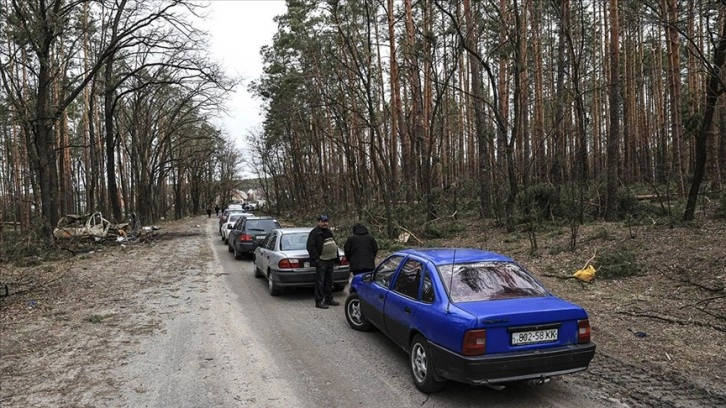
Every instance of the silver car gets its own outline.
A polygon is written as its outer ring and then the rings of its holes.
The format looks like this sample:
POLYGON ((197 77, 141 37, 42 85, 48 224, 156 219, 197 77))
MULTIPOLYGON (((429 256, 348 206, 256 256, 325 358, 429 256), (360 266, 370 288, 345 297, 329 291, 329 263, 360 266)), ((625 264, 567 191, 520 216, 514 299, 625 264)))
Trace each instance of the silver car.
MULTIPOLYGON (((254 252, 254 261, 255 277, 260 278, 266 277, 268 281, 268 290, 273 297, 278 294, 286 287, 314 287, 315 281, 315 267, 311 266, 309 256, 306 247, 308 236, 312 228, 307 226, 306 228, 282 228, 272 230, 254 252)), ((334 291, 340 291, 344 289, 348 282, 350 271, 348 261, 342 249, 338 249, 338 256, 333 275, 334 291)))
POLYGON ((237 220, 242 217, 246 217, 253 216, 253 213, 241 212, 230 212, 226 220, 222 225, 221 229, 222 239, 223 242, 228 245, 229 230, 232 229, 237 220))

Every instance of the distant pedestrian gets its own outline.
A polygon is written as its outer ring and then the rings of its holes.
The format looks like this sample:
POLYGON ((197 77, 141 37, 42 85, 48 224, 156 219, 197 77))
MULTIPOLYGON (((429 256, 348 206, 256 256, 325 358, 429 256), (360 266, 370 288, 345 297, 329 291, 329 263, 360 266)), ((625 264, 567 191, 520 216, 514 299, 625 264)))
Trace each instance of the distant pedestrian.
POLYGON ((220 207, 217 205, 215 205, 215 213, 218 218, 219 216, 220 207))
POLYGON ((352 234, 347 239, 344 245, 345 255, 349 262, 351 271, 354 275, 373 270, 375 267, 375 260, 378 250, 378 246, 377 242, 364 225, 357 223, 352 227, 352 234))
POLYGON ((211 217, 212 210, 211 207, 209 207, 207 208, 208 218, 212 218, 211 217))
POLYGON ((332 295, 333 283, 333 275, 334 265, 338 257, 338 248, 331 230, 328 225, 329 219, 327 215, 321 214, 317 220, 317 226, 313 228, 309 234, 307 242, 307 250, 309 254, 311 264, 315 265, 316 269, 315 287, 314 291, 315 301, 315 307, 328 310, 328 306, 336 306, 340 304, 339 302, 334 300, 332 295))

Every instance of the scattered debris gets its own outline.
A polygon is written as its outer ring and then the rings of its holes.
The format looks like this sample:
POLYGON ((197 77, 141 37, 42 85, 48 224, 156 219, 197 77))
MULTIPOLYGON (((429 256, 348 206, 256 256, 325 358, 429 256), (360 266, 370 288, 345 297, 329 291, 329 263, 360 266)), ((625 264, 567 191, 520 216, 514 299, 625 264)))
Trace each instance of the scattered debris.
POLYGON ((628 331, 629 331, 634 334, 635 337, 642 338, 646 337, 648 335, 644 332, 640 331, 635 331, 629 328, 628 331))
POLYGON ((591 282, 595 279, 596 275, 596 270, 591 264, 586 267, 582 269, 576 271, 572 276, 577 279, 587 283, 591 282))

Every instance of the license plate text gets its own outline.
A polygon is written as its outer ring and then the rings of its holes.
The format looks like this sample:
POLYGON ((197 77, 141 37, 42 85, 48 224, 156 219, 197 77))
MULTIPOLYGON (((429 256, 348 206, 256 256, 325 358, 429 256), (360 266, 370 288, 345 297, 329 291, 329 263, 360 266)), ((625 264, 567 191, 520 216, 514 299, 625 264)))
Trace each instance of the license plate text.
POLYGON ((554 328, 553 329, 530 331, 520 332, 516 332, 511 334, 511 339, 512 345, 523 345, 528 344, 548 342, 552 342, 557 341, 558 335, 558 329, 554 328))

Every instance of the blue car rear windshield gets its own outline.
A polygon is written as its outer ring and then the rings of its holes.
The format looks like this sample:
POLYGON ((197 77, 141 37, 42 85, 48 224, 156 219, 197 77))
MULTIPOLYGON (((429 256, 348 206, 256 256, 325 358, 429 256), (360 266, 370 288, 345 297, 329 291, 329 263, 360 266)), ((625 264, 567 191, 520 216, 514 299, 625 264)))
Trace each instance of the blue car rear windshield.
POLYGON ((549 295, 547 290, 542 286, 518 264, 509 262, 482 262, 478 263, 438 265, 438 270, 445 286, 450 295, 453 302, 463 302, 531 297, 540 297, 549 295))

